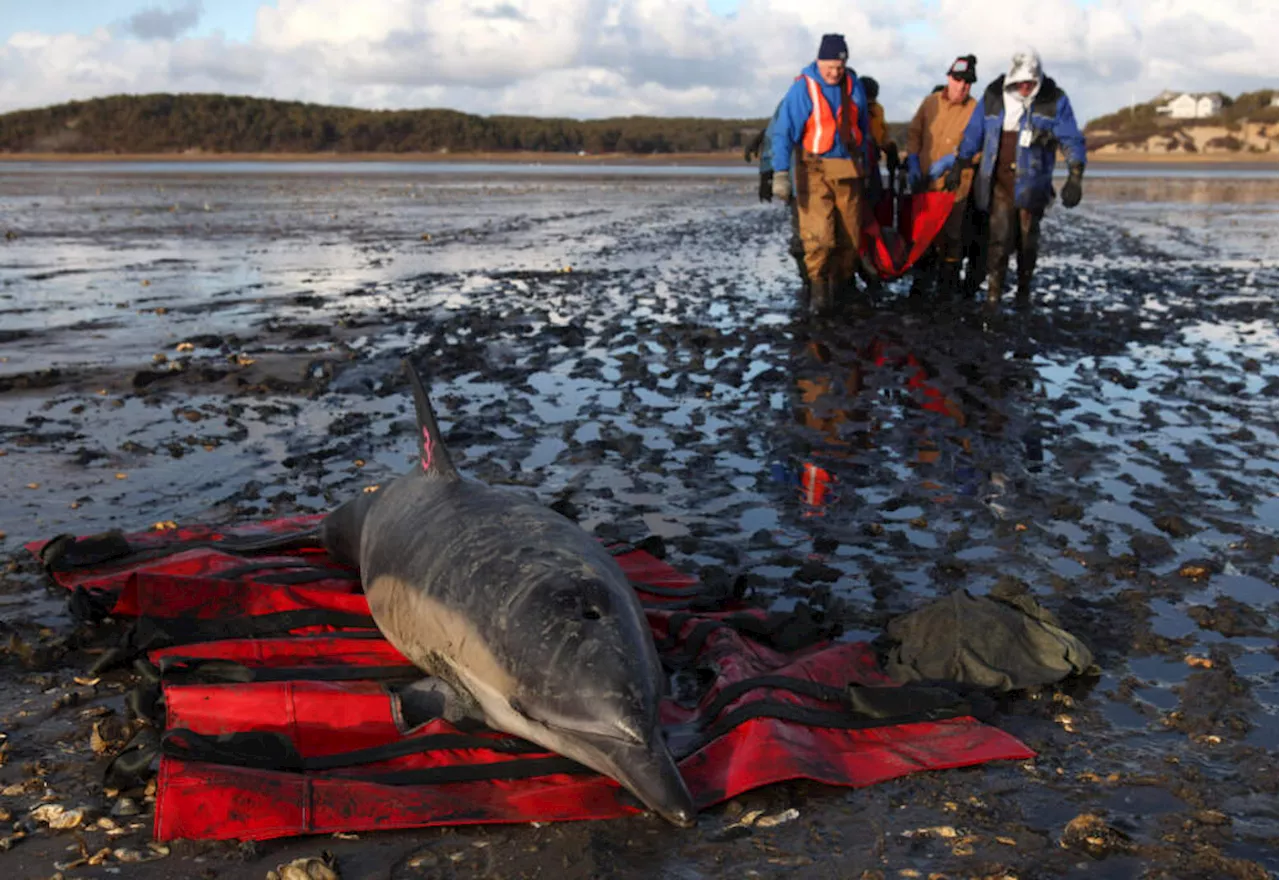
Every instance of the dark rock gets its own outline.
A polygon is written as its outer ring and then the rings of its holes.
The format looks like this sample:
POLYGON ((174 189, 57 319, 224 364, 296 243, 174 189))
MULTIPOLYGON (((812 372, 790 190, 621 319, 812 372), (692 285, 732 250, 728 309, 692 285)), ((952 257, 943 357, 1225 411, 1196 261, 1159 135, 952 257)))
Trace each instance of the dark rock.
POLYGON ((829 536, 820 535, 815 537, 813 541, 814 551, 819 554, 828 555, 834 552, 839 546, 839 541, 829 536))
POLYGON ((1077 521, 1083 517, 1084 510, 1082 505, 1078 503, 1065 498, 1061 498, 1053 501, 1050 511, 1052 518, 1060 520, 1077 521))
POLYGON ((1132 536, 1129 541, 1130 548, 1141 564, 1152 564, 1165 560, 1175 555, 1172 545, 1164 537, 1143 533, 1139 533, 1132 536))
POLYGON ((132 382, 133 387, 139 389, 147 387, 158 381, 171 377, 173 373, 169 371, 141 370, 136 373, 133 377, 132 382))
POLYGON ((1271 628, 1266 615, 1227 596, 1217 596, 1213 607, 1199 605, 1190 607, 1186 613, 1200 628, 1217 632, 1228 637, 1274 637, 1275 633, 1271 628))
POLYGON ((636 549, 641 550, 660 560, 666 560, 667 552, 663 537, 656 535, 650 535, 633 545, 636 549))
POLYGON ((1165 722, 1171 727, 1192 735, 1220 735, 1242 737, 1253 727, 1249 718, 1259 708, 1248 683, 1238 675, 1224 652, 1216 650, 1211 653, 1212 667, 1192 673, 1183 685, 1175 689, 1179 696, 1179 707, 1165 718, 1165 722))
POLYGON ((86 466, 94 461, 108 457, 105 452, 95 450, 90 450, 86 448, 80 448, 72 459, 74 463, 81 466, 86 466))
POLYGON ((196 348, 219 349, 224 345, 224 337, 214 334, 203 334, 186 338, 186 341, 196 348))
POLYGON ((566 498, 562 498, 554 501, 549 505, 551 509, 570 520, 576 522, 580 519, 581 513, 580 509, 570 500, 566 498))
POLYGON ((968 572, 967 566, 961 561, 954 558, 944 558, 939 560, 934 569, 934 574, 936 578, 943 580, 959 580, 964 578, 968 572))
POLYGON ((817 560, 806 560, 797 571, 795 575, 796 580, 806 583, 823 582, 835 582, 843 575, 838 569, 828 566, 817 560))
POLYGON ((1180 516, 1175 514, 1157 517, 1153 520, 1153 524, 1162 531, 1176 538, 1184 538, 1196 534, 1200 529, 1192 525, 1180 516))

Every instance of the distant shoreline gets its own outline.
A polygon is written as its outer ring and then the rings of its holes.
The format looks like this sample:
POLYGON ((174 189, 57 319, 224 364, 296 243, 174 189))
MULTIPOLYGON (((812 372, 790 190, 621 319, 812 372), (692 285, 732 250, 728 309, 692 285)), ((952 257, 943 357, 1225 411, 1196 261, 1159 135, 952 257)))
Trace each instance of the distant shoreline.
POLYGON ((1088 161, 1104 164, 1111 163, 1146 164, 1213 164, 1253 166, 1263 164, 1277 165, 1280 161, 1280 153, 1245 153, 1237 154, 1215 153, 1182 153, 1161 154, 1141 153, 1088 153, 1088 161))
MULTIPOLYGON (((373 162, 400 163, 515 163, 549 165, 733 166, 746 164, 738 152, 641 154, 621 153, 594 154, 582 156, 572 153, 523 151, 497 152, 490 151, 469 153, 454 152, 448 153, 202 153, 0 153, 0 163, 28 162, 45 163, 89 162, 96 163, 181 162, 331 162, 350 163, 373 162)), ((1280 163, 1280 153, 1214 154, 1089 153, 1088 161, 1103 164, 1211 164, 1253 166, 1280 163)))
POLYGON ((616 153, 581 155, 563 152, 511 151, 466 152, 337 153, 321 152, 295 153, 147 153, 125 154, 103 153, 0 153, 0 162, 178 162, 304 162, 473 163, 509 163, 581 165, 745 165, 741 152, 640 154, 616 153))

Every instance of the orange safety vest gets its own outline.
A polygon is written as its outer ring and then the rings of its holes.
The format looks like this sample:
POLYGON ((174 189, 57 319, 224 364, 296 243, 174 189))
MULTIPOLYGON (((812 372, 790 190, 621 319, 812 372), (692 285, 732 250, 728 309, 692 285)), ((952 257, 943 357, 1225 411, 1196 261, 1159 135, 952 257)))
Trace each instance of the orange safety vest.
MULTIPOLYGON (((838 107, 834 116, 828 103, 822 93, 821 85, 817 81, 805 74, 801 74, 799 78, 805 79, 812 105, 811 115, 806 123, 802 139, 802 146, 805 151, 817 155, 823 155, 831 150, 835 143, 836 134, 842 121, 842 108, 838 107)), ((861 146, 862 134, 858 125, 858 107, 852 100, 852 78, 846 73, 843 82, 845 91, 849 96, 851 113, 850 128, 855 146, 861 146)))

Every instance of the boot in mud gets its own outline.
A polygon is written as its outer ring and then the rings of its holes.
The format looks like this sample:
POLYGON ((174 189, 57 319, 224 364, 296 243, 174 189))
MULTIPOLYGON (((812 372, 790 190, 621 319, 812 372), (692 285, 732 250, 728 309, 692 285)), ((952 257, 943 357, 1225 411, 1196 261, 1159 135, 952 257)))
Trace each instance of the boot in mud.
POLYGON ((957 260, 946 260, 942 265, 939 272, 937 293, 939 301, 950 301, 962 298, 963 294, 960 275, 961 263, 957 260))
POLYGON ((936 248, 930 248, 915 264, 911 272, 912 281, 908 296, 915 299, 927 298, 936 287, 938 264, 936 248))
POLYGON ((883 292, 883 285, 878 270, 869 255, 863 253, 858 260, 857 275, 862 281, 866 295, 870 297, 879 297, 883 292))
POLYGON ((1020 274, 1017 286, 1015 297, 1015 306, 1017 309, 1024 310, 1029 308, 1031 304, 1030 279, 1023 279, 1020 274))
POLYGON ((835 309, 834 292, 830 283, 827 279, 810 281, 810 315, 814 317, 827 317, 833 314, 835 309))
POLYGON ((1018 266, 1015 306, 1020 309, 1030 308, 1031 303, 1031 284, 1034 267, 1034 256, 1029 257, 1020 254, 1018 266))
POLYGON ((908 294, 910 298, 920 300, 928 298, 934 287, 934 279, 932 273, 921 270, 913 273, 912 282, 908 294))
POLYGON ((985 304, 987 309, 992 310, 998 308, 1004 285, 1005 269, 996 268, 988 271, 986 297, 985 304))

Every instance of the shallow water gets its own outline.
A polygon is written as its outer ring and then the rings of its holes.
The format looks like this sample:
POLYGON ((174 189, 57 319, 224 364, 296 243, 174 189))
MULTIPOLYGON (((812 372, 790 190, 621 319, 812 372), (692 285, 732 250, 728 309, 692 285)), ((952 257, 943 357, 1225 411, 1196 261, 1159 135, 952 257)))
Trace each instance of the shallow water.
MULTIPOLYGON (((144 528, 157 521, 219 521, 326 508, 407 467, 412 414, 399 360, 423 354, 434 373, 432 393, 455 458, 472 474, 571 502, 585 527, 623 539, 658 534, 667 540, 673 563, 748 574, 759 598, 784 608, 806 600, 843 620, 852 634, 876 633, 894 615, 959 587, 983 593, 1001 578, 1021 581, 1096 650, 1103 678, 1057 707, 1026 704, 1001 722, 1040 751, 1039 770, 1000 768, 894 783, 863 792, 827 793, 794 802, 805 819, 767 838, 784 852, 805 854, 815 875, 860 861, 871 850, 856 829, 892 802, 903 814, 881 830, 894 866, 962 872, 977 863, 900 833, 912 822, 955 824, 930 784, 1006 801, 998 816, 967 815, 975 830, 1018 825, 1054 840, 1074 814, 1102 811, 1144 848, 1144 859, 1174 863, 1194 847, 1170 830, 1188 811, 1218 809, 1237 817, 1235 834, 1213 845, 1275 870, 1275 826, 1238 805, 1258 795, 1273 796, 1277 739, 1277 182, 1272 180, 1093 179, 1074 212, 1054 209, 1045 224, 1036 306, 987 317, 974 308, 910 301, 903 282, 876 301, 858 303, 843 323, 817 329, 792 319, 795 284, 781 208, 756 203, 751 181, 693 178, 440 180, 417 174, 60 175, 61 167, 0 178, 0 550, 65 531, 144 528), (823 827, 838 829, 848 864, 804 837, 823 827), (822 468, 826 492, 801 491, 806 465, 822 468), (837 580, 802 580, 821 561, 837 580), (1160 791, 1158 808, 1134 792, 1160 791), (1082 783, 1085 772, 1120 782, 1082 783)), ((626 823, 594 831, 637 873, 659 857, 671 876, 718 876, 719 858, 744 859, 766 875, 779 870, 749 844, 674 843, 670 852, 642 857, 626 844, 626 823)), ((1078 857, 1055 845, 990 845, 1009 867, 1068 875, 1078 857)), ((44 594, 29 587, 6 596, 6 614, 55 625, 62 618, 44 594)), ((1120 855, 1103 864, 1127 877, 1120 855)))
MULTIPOLYGON (((186 160, 150 161, 145 160, 32 162, 6 161, 1 168, 10 173, 44 176, 59 174, 168 176, 194 174, 228 176, 257 175, 280 176, 439 176, 480 178, 525 177, 609 178, 628 177, 739 177, 756 175, 755 163, 739 163, 730 158, 718 163, 685 164, 677 154, 665 159, 601 162, 589 159, 577 162, 560 158, 548 162, 458 161, 326 161, 186 160)), ((1161 181, 1274 180, 1280 173, 1273 162, 1102 162, 1091 165, 1088 174, 1089 180, 1118 178, 1161 181)), ((1064 178, 1068 170, 1062 164, 1054 172, 1064 178)))

